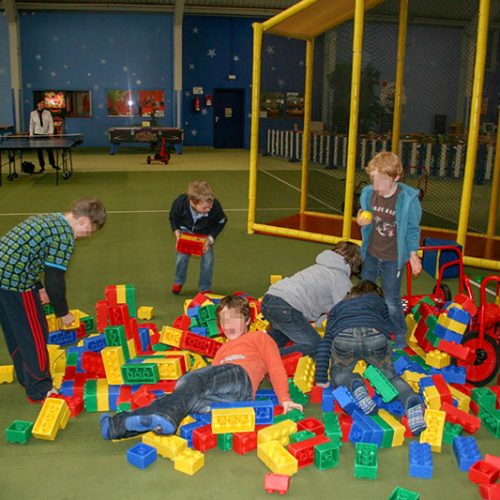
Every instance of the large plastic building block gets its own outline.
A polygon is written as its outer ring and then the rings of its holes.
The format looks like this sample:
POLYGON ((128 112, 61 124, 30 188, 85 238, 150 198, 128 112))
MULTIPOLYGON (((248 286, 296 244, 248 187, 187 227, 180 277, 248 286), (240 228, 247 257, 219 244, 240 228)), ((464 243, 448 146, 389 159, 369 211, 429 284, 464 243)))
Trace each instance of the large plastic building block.
POLYGON ((82 354, 81 361, 81 365, 83 370, 88 373, 89 377, 96 378, 105 378, 106 376, 104 364, 100 352, 87 351, 82 354))
POLYGON ((204 454, 196 450, 186 449, 180 454, 174 458, 174 469, 189 475, 193 475, 203 468, 205 464, 205 458, 204 454))
POLYGON ((439 410, 441 407, 441 400, 438 392, 435 386, 427 386, 423 391, 423 396, 425 404, 427 408, 439 410))
POLYGON ((271 441, 275 441, 279 442, 283 446, 287 446, 289 443, 289 438, 290 434, 297 432, 297 424, 290 420, 284 420, 284 421, 277 423, 259 430, 258 435, 257 441, 259 445, 263 443, 271 441))
POLYGON ((397 390, 391 383, 383 373, 376 367, 372 365, 369 365, 364 372, 364 376, 371 384, 373 386, 384 402, 389 402, 396 398, 399 394, 397 390))
POLYGON ((500 474, 500 469, 491 464, 484 460, 479 460, 470 467, 468 473, 469 480, 475 483, 480 484, 488 483, 492 484, 498 481, 500 474))
POLYGON ((482 459, 481 453, 475 439, 471 436, 457 436, 453 443, 453 450, 460 470, 464 471, 468 471, 473 464, 482 459))
POLYGON ((106 347, 101 351, 101 355, 104 366, 106 378, 109 384, 114 384, 119 385, 123 384, 123 378, 121 372, 121 366, 124 364, 125 360, 121 346, 115 346, 111 347, 106 347))
POLYGON ((212 431, 210 425, 205 425, 194 430, 192 435, 193 443, 193 448, 199 451, 204 452, 217 446, 217 437, 212 431))
POLYGON ((197 256, 201 256, 203 252, 204 245, 207 238, 207 235, 194 234, 182 233, 177 241, 176 248, 177 252, 197 256))
POLYGON ((123 325, 113 325, 115 326, 104 327, 104 333, 106 338, 106 342, 109 347, 116 346, 121 346, 123 350, 123 353, 125 360, 129 360, 131 356, 130 355, 125 329, 123 325))
POLYGON ((78 342, 77 341, 77 330, 57 330, 50 333, 48 337, 47 344, 66 345, 78 342))
POLYGON ((288 379, 289 381, 289 393, 292 400, 304 406, 309 403, 309 397, 299 388, 295 384, 292 379, 288 379))
POLYGON ((4 366, 0 366, 0 384, 5 383, 12 383, 14 380, 14 366, 12 365, 2 365, 4 366))
POLYGON ((198 312, 199 324, 202 325, 206 325, 209 321, 213 321, 217 320, 216 311, 216 306, 213 304, 207 304, 207 305, 200 307, 199 311, 198 312))
POLYGON ((485 428, 496 438, 500 438, 500 411, 493 408, 484 407, 480 407, 478 416, 479 416, 485 428))
POLYGON ((179 357, 173 357, 169 356, 164 358, 150 359, 149 361, 157 365, 158 369, 159 380, 178 380, 185 372, 182 367, 181 360, 179 357))
POLYGON ((323 434, 325 429, 323 423, 312 417, 310 417, 297 422, 297 430, 307 430, 312 432, 317 435, 323 434))
POLYGON ((137 310, 137 315, 138 319, 145 320, 150 320, 153 318, 154 312, 154 307, 150 306, 140 306, 137 310))
POLYGON ((490 388, 486 387, 478 387, 473 389, 471 393, 472 400, 476 402, 478 405, 491 408, 495 408, 497 396, 490 388))
POLYGON ((183 330, 169 326, 165 326, 161 329, 160 336, 160 342, 167 345, 174 347, 180 347, 183 331, 183 330))
POLYGON ((295 372, 299 361, 304 356, 299 352, 295 352, 286 355, 282 357, 282 362, 288 377, 294 377, 295 372))
POLYGON ((218 434, 217 437, 217 446, 220 450, 224 451, 228 451, 233 449, 233 434, 229 433, 227 434, 218 434))
POLYGON ((424 417, 427 427, 420 435, 420 443, 429 443, 433 452, 441 452, 445 420, 446 415, 444 411, 430 409, 426 409, 424 417))
POLYGON ((25 444, 30 439, 33 426, 33 422, 26 421, 14 420, 6 429, 6 441, 10 443, 14 443, 25 444))
POLYGON ((481 425, 481 419, 475 416, 458 409, 447 403, 442 404, 442 409, 446 415, 446 421, 455 424, 460 424, 467 433, 474 434, 478 430, 481 425))
POLYGON ((53 441, 57 436, 58 431, 65 428, 70 418, 70 411, 64 399, 46 398, 43 404, 40 412, 35 422, 32 430, 32 434, 36 439, 49 440, 53 441))
POLYGON ((289 440, 291 444, 306 440, 312 438, 316 435, 314 432, 312 432, 305 430, 301 430, 303 431, 297 431, 297 432, 290 435, 289 440))
POLYGON ((464 384, 466 381, 466 372, 465 367, 461 366, 454 365, 450 365, 441 369, 431 368, 430 372, 432 376, 436 374, 442 375, 445 381, 449 384, 453 383, 458 384, 464 384))
POLYGON ((191 447, 193 446, 193 433, 197 428, 205 426, 207 422, 199 421, 194 421, 187 424, 182 425, 182 421, 178 431, 181 437, 188 441, 188 446, 191 447))
POLYGON ((130 364, 125 364, 121 366, 121 371, 124 383, 131 385, 136 385, 148 383, 153 384, 160 380, 159 375, 158 366, 153 363, 132 363, 130 364))
POLYGON ((186 449, 188 444, 186 440, 178 436, 173 435, 171 436, 163 436, 152 432, 147 433, 142 435, 142 442, 155 448, 160 456, 172 460, 186 449))
POLYGON ((487 483, 479 485, 479 491, 480 497, 484 500, 497 500, 500 496, 500 483, 492 484, 487 483))
POLYGON ((356 443, 372 443, 379 447, 382 445, 383 437, 383 431, 376 422, 359 410, 352 413, 353 420, 348 437, 351 442, 356 443))
POLYGON ((314 450, 315 446, 329 442, 330 442, 328 438, 324 435, 315 435, 314 437, 306 440, 297 442, 289 445, 288 448, 288 452, 297 459, 299 469, 300 468, 314 464, 314 450))
POLYGON ((287 493, 290 485, 290 476, 282 474, 275 474, 271 472, 265 475, 264 488, 267 493, 271 493, 278 492, 279 494, 283 494, 287 493))
POLYGON ((334 445, 340 445, 342 436, 342 431, 340 427, 339 418, 337 414, 328 412, 329 413, 323 413, 323 420, 325 431, 324 429, 325 434, 330 440, 334 445))
POLYGON ((233 449, 237 454, 242 455, 254 450, 257 448, 257 431, 241 433, 233 433, 233 449))
POLYGON ((450 365, 451 361, 449 353, 442 352, 441 347, 443 340, 441 340, 438 346, 439 349, 437 349, 427 352, 425 358, 425 362, 430 366, 436 368, 443 368, 450 365))
POLYGON ((417 492, 412 491, 401 487, 396 487, 388 498, 388 500, 419 500, 421 495, 417 492))
POLYGON ((256 393, 256 400, 265 399, 267 399, 271 401, 274 406, 276 406, 279 404, 278 399, 275 393, 272 389, 258 389, 256 393))
POLYGON ((380 409, 378 413, 378 417, 384 420, 387 424, 391 426, 394 432, 391 447, 395 447, 400 446, 404 443, 405 431, 405 427, 393 416, 386 410, 380 409))
POLYGON ((320 444, 319 444, 314 447, 314 465, 321 471, 333 468, 337 466, 339 462, 339 454, 340 448, 339 444, 335 444, 330 441, 320 444))
POLYGON ((380 447, 383 448, 391 448, 394 438, 394 428, 387 422, 378 415, 371 415, 369 418, 374 421, 377 425, 382 431, 382 439, 380 447))
POLYGON ((153 447, 143 443, 139 443, 132 447, 127 450, 127 461, 132 465, 141 469, 145 469, 150 465, 157 460, 157 450, 153 447))
POLYGON ((213 358, 218 350, 222 345, 218 342, 209 338, 203 337, 187 331, 184 331, 181 338, 180 347, 183 349, 185 349, 213 358))
MULTIPOLYGON (((468 364, 473 364, 475 360, 475 352, 468 347, 457 344, 456 343, 447 341, 443 339, 439 342, 438 349, 441 351, 468 364)), ((431 365, 437 368, 443 368, 440 366, 431 365)))
POLYGON ((275 407, 276 415, 273 419, 273 424, 277 424, 284 421, 290 420, 296 423, 304 419, 304 413, 298 409, 294 409, 285 414, 283 413, 278 413, 277 410, 283 407, 275 407))
POLYGON ((303 357, 299 359, 293 379, 295 385, 304 393, 310 392, 314 384, 315 367, 316 369, 315 363, 311 357, 307 356, 303 356, 303 357))
POLYGON ((371 443, 355 443, 354 477, 359 478, 376 479, 378 472, 378 449, 376 445, 371 443))
POLYGON ((443 436, 443 443, 447 444, 452 445, 454 440, 456 436, 460 435, 463 429, 459 424, 453 424, 447 421, 445 424, 443 436))
POLYGON ((252 432, 255 428, 255 410, 251 407, 243 407, 239 408, 230 408, 212 409, 212 418, 211 429, 214 434, 218 434, 238 432, 252 432))
POLYGON ((354 410, 360 410, 354 398, 350 392, 345 386, 340 386, 333 390, 333 395, 335 399, 345 412, 349 414, 352 414, 354 410))
POLYGON ((427 443, 420 443, 416 441, 409 442, 409 476, 427 479, 431 479, 433 475, 433 463, 431 446, 427 443))
POLYGON ((267 442, 259 443, 257 447, 257 456, 273 473, 289 475, 290 476, 296 473, 298 469, 298 460, 289 453, 284 446, 277 441, 273 440, 267 442))

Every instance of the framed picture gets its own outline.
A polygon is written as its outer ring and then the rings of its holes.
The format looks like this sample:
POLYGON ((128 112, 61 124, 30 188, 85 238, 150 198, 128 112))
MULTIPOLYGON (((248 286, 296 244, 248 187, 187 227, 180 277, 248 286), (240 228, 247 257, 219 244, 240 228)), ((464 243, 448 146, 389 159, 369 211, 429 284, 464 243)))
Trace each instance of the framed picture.
POLYGON ((139 116, 146 117, 164 117, 165 110, 164 101, 164 91, 160 90, 137 90, 137 103, 139 116))
POLYGON ((107 95, 107 112, 108 116, 134 116, 135 114, 136 102, 134 92, 130 90, 108 90, 107 95))

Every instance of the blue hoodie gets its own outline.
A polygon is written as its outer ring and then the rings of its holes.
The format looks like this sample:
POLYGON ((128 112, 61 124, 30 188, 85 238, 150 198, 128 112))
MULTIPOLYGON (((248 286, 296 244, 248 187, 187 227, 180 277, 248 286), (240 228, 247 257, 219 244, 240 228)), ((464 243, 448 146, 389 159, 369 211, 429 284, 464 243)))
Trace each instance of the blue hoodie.
MULTIPOLYGON (((398 270, 401 270, 405 264, 409 259, 411 252, 417 252, 420 242, 420 223, 422 211, 419 199, 419 191, 410 187, 403 183, 399 183, 399 192, 396 204, 397 247, 398 263, 398 270)), ((364 260, 366 257, 373 227, 373 224, 361 227, 362 240, 361 253, 364 260)), ((368 185, 362 190, 360 198, 361 209, 371 211, 371 200, 374 189, 372 185, 368 185)))

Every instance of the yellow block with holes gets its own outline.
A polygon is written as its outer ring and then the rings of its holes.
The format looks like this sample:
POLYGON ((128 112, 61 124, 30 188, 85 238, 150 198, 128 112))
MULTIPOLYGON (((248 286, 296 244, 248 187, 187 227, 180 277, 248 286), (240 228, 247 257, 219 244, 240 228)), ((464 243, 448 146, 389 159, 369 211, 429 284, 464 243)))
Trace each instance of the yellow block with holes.
POLYGON ((183 331, 179 329, 169 326, 163 326, 160 332, 160 342, 174 347, 179 347, 180 345, 182 335, 183 331))
POLYGON ((125 362, 123 351, 121 346, 113 346, 109 347, 106 347, 100 351, 105 370, 107 382, 111 385, 121 385, 124 383, 121 371, 121 367, 125 362))
POLYGON ((285 420, 283 421, 272 425, 259 430, 258 435, 258 444, 271 441, 278 441, 281 445, 286 446, 289 444, 289 438, 290 434, 297 432, 297 424, 291 420, 285 420))
POLYGON ((205 458, 204 454, 199 451, 187 448, 181 453, 174 458, 174 469, 189 475, 193 475, 203 468, 205 464, 205 458))
POLYGON ((258 444, 257 449, 257 456, 273 473, 286 475, 290 476, 296 473, 298 469, 298 460, 288 452, 286 448, 277 441, 270 441, 268 442, 258 444))
POLYGON ((211 429, 213 434, 237 433, 244 432, 252 432, 255 428, 255 411, 253 407, 243 407, 239 408, 212 409, 212 413, 211 429))
POLYGON ((433 452, 441 452, 446 413, 443 411, 432 409, 426 409, 424 417, 427 427, 420 435, 419 443, 429 443, 433 452))
POLYGON ((49 440, 53 441, 57 436, 58 431, 65 428, 70 418, 70 412, 66 403, 63 399, 47 398, 44 402, 33 427, 32 434, 36 439, 49 440))
POLYGON ((159 435, 153 432, 149 432, 142 435, 142 442, 155 448, 160 456, 168 459, 173 460, 185 450, 188 448, 188 441, 176 435, 168 436, 159 435))

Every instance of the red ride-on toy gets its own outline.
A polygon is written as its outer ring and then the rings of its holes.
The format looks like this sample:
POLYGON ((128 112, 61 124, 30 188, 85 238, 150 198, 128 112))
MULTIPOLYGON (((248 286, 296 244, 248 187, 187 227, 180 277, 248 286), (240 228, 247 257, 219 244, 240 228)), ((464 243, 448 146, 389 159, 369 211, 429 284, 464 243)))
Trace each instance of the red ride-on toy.
POLYGON ((442 282, 445 270, 454 266, 458 266, 458 276, 459 294, 455 298, 468 303, 468 309, 471 314, 471 319, 466 332, 463 336, 461 346, 468 348, 472 353, 466 360, 456 359, 454 360, 457 365, 465 367, 467 382, 479 386, 485 385, 492 380, 498 372, 500 364, 500 305, 486 302, 486 287, 488 283, 496 282, 496 298, 500 296, 500 276, 490 276, 483 279, 481 283, 479 308, 475 305, 469 277, 464 273, 462 251, 457 246, 424 246, 420 250, 429 251, 454 251, 458 257, 440 266, 438 277, 431 294, 412 295, 412 277, 409 262, 407 266, 407 295, 403 297, 403 304, 406 315, 423 297, 430 297, 438 309, 453 299, 449 286, 442 282))
POLYGON ((157 153, 155 153, 154 157, 152 157, 148 155, 146 159, 147 164, 151 164, 153 162, 157 162, 164 163, 165 165, 169 163, 170 157, 170 152, 167 151, 166 141, 164 137, 162 137, 161 142, 160 151, 157 153))

